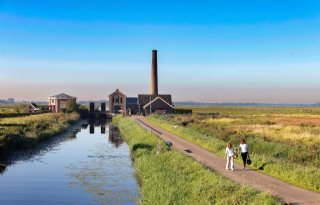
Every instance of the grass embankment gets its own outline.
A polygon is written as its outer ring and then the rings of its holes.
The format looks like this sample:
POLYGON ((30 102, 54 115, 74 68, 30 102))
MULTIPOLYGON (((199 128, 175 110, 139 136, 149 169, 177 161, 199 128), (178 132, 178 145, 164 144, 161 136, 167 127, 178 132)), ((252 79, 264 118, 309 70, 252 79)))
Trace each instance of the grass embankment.
POLYGON ((277 200, 268 194, 259 192, 251 188, 234 182, 214 172, 209 170, 194 160, 175 150, 163 152, 157 154, 157 143, 162 143, 155 135, 146 131, 131 119, 127 118, 116 117, 112 120, 119 128, 122 135, 128 144, 131 150, 131 154, 139 183, 140 184, 142 197, 139 204, 150 204, 154 205, 177 204, 189 205, 198 204, 280 204, 277 200))
POLYGON ((222 155, 224 154, 226 143, 231 142, 234 146, 238 146, 240 139, 245 138, 249 146, 250 156, 253 162, 252 166, 259 169, 272 176, 304 188, 315 191, 320 192, 320 139, 319 135, 320 131, 320 117, 317 109, 312 112, 308 109, 303 110, 296 108, 268 108, 211 108, 211 112, 203 113, 197 113, 187 116, 176 115, 166 116, 154 116, 148 117, 149 121, 213 152, 222 155))
POLYGON ((79 115, 76 113, 65 114, 61 113, 49 113, 43 114, 23 117, 7 118, 0 118, 0 158, 4 158, 7 154, 14 150, 20 149, 31 148, 38 143, 47 139, 64 131, 73 123, 79 120, 79 115))

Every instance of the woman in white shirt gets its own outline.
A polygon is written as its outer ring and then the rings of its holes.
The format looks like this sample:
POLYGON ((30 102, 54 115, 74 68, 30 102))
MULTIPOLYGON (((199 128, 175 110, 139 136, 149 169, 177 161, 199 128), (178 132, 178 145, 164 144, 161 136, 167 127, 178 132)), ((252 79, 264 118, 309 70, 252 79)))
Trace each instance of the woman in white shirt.
POLYGON ((243 161, 244 170, 246 169, 246 165, 248 156, 248 145, 246 143, 245 139, 242 139, 240 143, 241 156, 243 161))
POLYGON ((234 168, 234 162, 233 164, 234 156, 234 150, 231 143, 228 143, 226 149, 225 153, 225 157, 223 158, 227 158, 226 170, 229 170, 229 165, 230 167, 233 172, 234 168))

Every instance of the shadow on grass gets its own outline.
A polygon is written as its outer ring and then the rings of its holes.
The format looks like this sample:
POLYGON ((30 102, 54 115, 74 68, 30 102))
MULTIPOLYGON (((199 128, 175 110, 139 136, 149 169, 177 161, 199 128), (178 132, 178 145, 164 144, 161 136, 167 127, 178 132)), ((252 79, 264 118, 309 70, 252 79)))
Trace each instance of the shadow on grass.
POLYGON ((259 167, 258 166, 258 170, 264 170, 264 167, 269 163, 271 162, 266 162, 263 164, 259 167))
POLYGON ((152 149, 152 146, 148 144, 137 143, 139 144, 135 144, 132 149, 133 152, 135 152, 139 149, 145 149, 149 151, 153 150, 152 149))

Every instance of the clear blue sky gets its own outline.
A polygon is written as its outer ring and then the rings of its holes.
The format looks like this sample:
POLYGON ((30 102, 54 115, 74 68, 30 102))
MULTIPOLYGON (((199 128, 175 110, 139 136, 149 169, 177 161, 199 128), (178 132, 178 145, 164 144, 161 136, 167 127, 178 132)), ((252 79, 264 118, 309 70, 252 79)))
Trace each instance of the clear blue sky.
POLYGON ((19 100, 46 100, 48 96, 63 92, 76 96, 80 99, 106 99, 108 94, 119 88, 129 96, 135 96, 139 93, 149 93, 151 58, 151 49, 158 49, 159 77, 159 92, 164 93, 171 93, 175 101, 187 100, 213 102, 239 102, 312 103, 320 100, 320 1, 283 0, 211 1, 192 0, 180 1, 136 1, 122 0, 112 1, 86 0, 69 1, 55 0, 49 1, 0 0, 0 98, 14 97, 19 100))

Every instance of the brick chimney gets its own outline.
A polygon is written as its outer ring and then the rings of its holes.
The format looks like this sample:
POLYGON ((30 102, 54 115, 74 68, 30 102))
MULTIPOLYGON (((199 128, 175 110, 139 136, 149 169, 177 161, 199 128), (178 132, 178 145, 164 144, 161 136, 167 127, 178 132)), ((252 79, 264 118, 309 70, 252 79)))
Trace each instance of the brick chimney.
POLYGON ((158 81, 157 64, 157 50, 152 50, 152 60, 151 77, 151 95, 158 95, 158 81))

